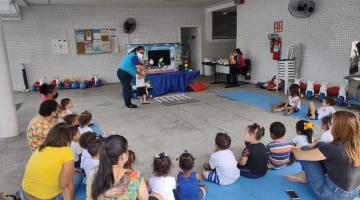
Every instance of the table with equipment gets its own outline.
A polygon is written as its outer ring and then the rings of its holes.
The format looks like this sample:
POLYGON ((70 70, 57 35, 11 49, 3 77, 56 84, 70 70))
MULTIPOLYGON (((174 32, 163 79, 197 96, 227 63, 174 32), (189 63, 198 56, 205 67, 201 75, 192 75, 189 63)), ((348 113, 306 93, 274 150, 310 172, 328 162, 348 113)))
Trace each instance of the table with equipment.
POLYGON ((200 76, 200 72, 198 71, 179 71, 175 72, 163 73, 152 74, 148 74, 146 77, 147 80, 151 82, 152 88, 150 94, 154 97, 160 96, 164 95, 168 93, 181 93, 188 92, 189 90, 189 84, 194 82, 195 79, 200 76))
POLYGON ((244 73, 244 72, 247 73, 249 69, 249 67, 247 66, 243 66, 235 64, 228 65, 218 64, 216 66, 215 73, 216 71, 215 78, 217 80, 216 74, 223 73, 221 74, 226 74, 226 77, 225 88, 236 87, 240 86, 241 85, 248 84, 248 82, 240 81, 238 81, 238 75, 244 73))

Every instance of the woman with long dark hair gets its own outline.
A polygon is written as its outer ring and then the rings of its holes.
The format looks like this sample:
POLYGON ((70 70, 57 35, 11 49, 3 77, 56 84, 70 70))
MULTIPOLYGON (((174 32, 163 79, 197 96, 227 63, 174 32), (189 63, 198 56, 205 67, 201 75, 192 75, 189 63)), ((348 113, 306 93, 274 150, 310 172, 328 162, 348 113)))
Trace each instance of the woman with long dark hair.
POLYGON ((310 188, 317 199, 336 200, 351 200, 358 196, 360 189, 360 124, 353 113, 345 111, 338 111, 333 116, 333 123, 332 133, 334 137, 334 142, 326 144, 324 143, 317 144, 315 149, 311 149, 306 146, 301 149, 295 148, 292 151, 297 160, 299 160, 305 173, 300 173, 291 177, 291 181, 306 183, 310 188), (323 161, 325 167, 324 169, 319 161, 323 161))
POLYGON ((92 170, 87 178, 87 200, 99 200, 97 199, 108 200, 112 199, 121 200, 148 200, 149 196, 146 184, 141 174, 137 172, 124 168, 124 164, 128 161, 128 144, 126 139, 123 136, 115 135, 106 138, 100 153, 100 160, 99 167, 92 170))
POLYGON ((22 183, 21 199, 25 200, 44 199, 49 199, 58 200, 62 199, 66 200, 70 200, 74 199, 74 185, 73 181, 74 169, 74 159, 72 150, 69 146, 72 139, 72 136, 68 128, 64 123, 60 123, 52 128, 49 132, 45 140, 38 149, 31 156, 27 163, 24 176, 22 183))
POLYGON ((126 108, 137 108, 137 106, 131 103, 131 94, 132 90, 131 85, 133 78, 135 78, 139 68, 143 67, 143 64, 140 62, 143 60, 144 50, 145 50, 143 46, 138 46, 126 56, 123 59, 121 63, 117 72, 118 79, 120 80, 122 87, 122 92, 126 108))

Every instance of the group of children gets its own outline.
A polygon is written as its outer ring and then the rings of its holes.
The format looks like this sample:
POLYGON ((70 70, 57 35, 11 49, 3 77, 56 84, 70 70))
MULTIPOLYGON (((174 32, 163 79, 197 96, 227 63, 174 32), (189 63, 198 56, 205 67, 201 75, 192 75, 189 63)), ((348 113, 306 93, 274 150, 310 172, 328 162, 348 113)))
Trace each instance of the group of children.
MULTIPOLYGON (((300 86, 296 84, 292 84, 289 88, 289 91, 288 102, 285 102, 278 105, 272 105, 271 110, 273 112, 279 112, 283 111, 284 115, 288 116, 301 110, 301 109, 300 86)), ((326 116, 334 114, 335 112, 333 105, 335 105, 335 101, 332 97, 327 97, 322 100, 322 102, 321 107, 317 108, 316 107, 314 103, 315 102, 309 102, 308 107, 307 115, 305 117, 309 120, 316 120, 321 119, 326 116)))
MULTIPOLYGON (((336 111, 332 106, 334 102, 331 98, 325 98, 322 103, 321 107, 317 109, 313 103, 310 102, 307 119, 312 120, 317 119, 321 119, 321 128, 325 131, 319 140, 314 140, 313 135, 313 124, 305 120, 301 120, 297 122, 295 128, 297 135, 290 141, 284 138, 286 131, 284 124, 280 122, 275 122, 270 125, 270 136, 272 140, 269 144, 265 145, 260 141, 265 135, 265 129, 256 123, 248 126, 244 134, 245 146, 238 160, 230 149, 231 143, 231 137, 225 133, 218 133, 215 138, 215 148, 210 157, 209 162, 203 165, 203 170, 199 173, 194 170, 195 164, 195 159, 193 155, 186 151, 179 156, 178 161, 181 172, 178 173, 177 178, 170 176, 172 166, 172 162, 169 156, 165 152, 156 154, 153 160, 153 176, 149 178, 147 182, 150 193, 158 194, 165 200, 200 200, 205 197, 207 190, 207 186, 199 184, 201 180, 205 179, 220 185, 229 185, 235 183, 241 176, 249 178, 259 178, 265 176, 269 169, 277 170, 291 164, 295 160, 291 154, 291 149, 295 147, 311 146, 315 146, 317 142, 323 142, 327 143, 332 141, 333 137, 331 133, 331 115, 336 111)), ((70 128, 73 138, 71 145, 74 154, 75 166, 78 173, 87 176, 91 170, 99 165, 99 156, 103 143, 103 139, 101 135, 95 133, 91 128, 92 113, 85 111, 79 115, 71 111, 73 104, 70 99, 66 98, 61 100, 61 105, 59 109, 59 121, 63 122, 72 127, 70 128)), ((301 109, 301 105, 299 93, 299 89, 297 85, 291 85, 289 89, 289 102, 272 107, 272 112, 284 111, 287 116, 297 112, 301 109)), ((125 168, 134 170, 135 158, 135 153, 129 149, 129 158, 124 167, 125 168)), ((290 181, 295 181, 298 174, 285 177, 290 181)), ((146 98, 141 98, 143 103, 147 103, 146 98)), ((145 77, 138 76, 139 80, 145 77)), ((156 198, 153 196, 148 199, 156 198)))
MULTIPOLYGON (((244 134, 245 148, 237 160, 233 152, 229 149, 231 145, 231 137, 225 133, 217 133, 215 140, 215 148, 213 153, 211 154, 209 162, 203 165, 203 170, 199 173, 193 170, 195 163, 195 159, 192 154, 186 151, 179 156, 179 166, 182 171, 178 173, 177 178, 170 176, 172 163, 170 157, 165 153, 159 153, 154 157, 153 164, 153 176, 148 181, 149 191, 155 193, 160 194, 165 200, 184 199, 189 199, 196 200, 204 198, 207 190, 206 186, 200 184, 201 180, 205 179, 211 182, 221 185, 229 185, 235 183, 241 176, 254 179, 265 176, 268 170, 278 170, 290 165, 295 161, 291 154, 291 149, 295 147, 300 148, 305 145, 314 147, 317 142, 330 142, 333 140, 330 129, 331 123, 331 115, 322 118, 321 128, 325 131, 322 135, 320 139, 315 141, 313 137, 313 123, 303 120, 298 121, 295 127, 297 135, 291 141, 285 140, 286 129, 283 123, 279 122, 272 123, 270 127, 270 136, 272 140, 269 144, 265 145, 259 141, 265 136, 265 129, 256 123, 248 126, 244 134)), ((293 175, 285 177, 290 181, 296 181, 293 175)))

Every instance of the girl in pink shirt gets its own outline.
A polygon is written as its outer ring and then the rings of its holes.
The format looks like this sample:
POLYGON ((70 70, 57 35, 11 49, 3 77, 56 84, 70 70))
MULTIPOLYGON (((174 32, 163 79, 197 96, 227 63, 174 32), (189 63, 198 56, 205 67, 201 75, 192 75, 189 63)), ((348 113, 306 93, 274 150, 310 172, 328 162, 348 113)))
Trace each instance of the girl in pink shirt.
POLYGON ((40 93, 44 96, 42 97, 41 98, 40 104, 41 103, 45 102, 43 101, 51 100, 55 100, 58 96, 58 92, 56 88, 56 87, 53 86, 45 83, 41 85, 39 89, 40 93))

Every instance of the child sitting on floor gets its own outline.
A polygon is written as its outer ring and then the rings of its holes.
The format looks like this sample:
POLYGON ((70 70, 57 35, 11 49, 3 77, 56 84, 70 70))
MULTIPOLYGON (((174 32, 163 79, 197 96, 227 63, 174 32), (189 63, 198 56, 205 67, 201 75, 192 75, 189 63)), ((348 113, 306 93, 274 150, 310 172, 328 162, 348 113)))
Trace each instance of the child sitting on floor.
POLYGON ((58 109, 58 114, 57 119, 58 123, 63 123, 65 122, 64 119, 65 118, 67 114, 66 110, 63 106, 59 106, 58 109))
POLYGON ((284 115, 288 116, 296 112, 299 112, 301 108, 301 104, 299 90, 299 86, 295 84, 292 84, 289 88, 289 90, 288 103, 283 103, 278 105, 272 106, 271 110, 272 112, 276 112, 285 111, 284 115))
POLYGON ((304 146, 307 146, 313 143, 313 124, 309 122, 304 120, 301 120, 296 123, 296 128, 297 136, 294 137, 291 142, 297 147, 300 148, 304 146))
POLYGON ((64 118, 64 122, 69 126, 75 126, 73 127, 77 126, 75 127, 79 126, 80 122, 80 118, 78 114, 68 114, 70 115, 66 115, 64 118))
POLYGON ((217 133, 215 140, 215 151, 211 154, 210 158, 209 163, 204 164, 204 169, 202 172, 202 176, 206 179, 217 184, 224 185, 228 185, 232 184, 238 180, 240 173, 237 167, 237 162, 235 157, 233 153, 229 148, 231 144, 231 139, 229 135, 225 133, 217 133))
POLYGON ((55 86, 44 83, 45 84, 43 84, 39 87, 39 91, 43 96, 41 97, 40 104, 48 100, 56 100, 58 96, 58 92, 56 87, 55 86))
POLYGON ((66 109, 67 115, 72 114, 74 113, 70 110, 73 108, 73 104, 72 100, 68 98, 65 98, 61 100, 61 106, 62 106, 66 109))
POLYGON ((69 130, 72 135, 72 140, 70 146, 73 152, 74 156, 74 162, 75 168, 80 168, 80 158, 83 150, 79 144, 80 138, 80 133, 77 127, 72 126, 68 128, 70 129, 69 130))
POLYGON ((136 156, 134 152, 132 150, 128 150, 128 161, 124 164, 124 168, 126 169, 130 169, 130 170, 134 171, 135 167, 134 168, 135 164, 136 156))
POLYGON ((96 141, 97 139, 96 134, 93 132, 86 132, 80 136, 80 139, 79 143, 82 149, 81 161, 80 166, 83 170, 84 168, 84 164, 87 159, 91 158, 91 156, 88 151, 88 146, 91 141, 96 141))
POLYGON ((265 175, 268 169, 267 164, 267 150, 264 144, 260 142, 261 138, 264 136, 265 132, 264 128, 255 123, 255 124, 248 126, 245 135, 245 142, 246 146, 242 153, 241 157, 238 161, 238 167, 240 170, 240 175, 249 178, 257 178, 261 177, 265 175))
POLYGON ((334 99, 330 97, 327 97, 323 99, 323 100, 320 108, 316 109, 314 102, 309 102, 308 107, 307 119, 310 120, 314 120, 321 119, 326 116, 334 114, 336 112, 333 106, 336 103, 334 99))
POLYGON ((179 162, 179 166, 182 170, 182 172, 179 172, 177 178, 177 200, 202 200, 205 196, 207 190, 207 186, 200 186, 198 182, 202 180, 202 176, 195 171, 191 171, 194 167, 194 157, 189 153, 185 151, 184 153, 180 155, 179 162))
POLYGON ((331 129, 332 124, 331 123, 332 119, 332 115, 330 115, 323 117, 321 120, 321 129, 325 131, 321 136, 321 137, 318 142, 331 143, 334 139, 334 138, 332 134, 331 129))
POLYGON ((85 172, 86 176, 88 176, 91 170, 99 165, 99 157, 101 149, 103 144, 102 141, 98 140, 93 140, 89 142, 87 150, 91 157, 85 160, 82 166, 85 172))
POLYGON ((86 132, 93 132, 93 131, 89 126, 90 123, 92 119, 92 114, 90 112, 86 111, 84 111, 84 112, 80 114, 80 119, 79 130, 81 135, 86 132))
POLYGON ((280 122, 275 122, 271 124, 270 129, 270 135, 273 140, 271 143, 267 144, 267 150, 268 154, 269 166, 268 167, 272 169, 280 169, 284 167, 289 163, 290 155, 291 150, 293 147, 287 140, 283 138, 286 132, 286 129, 284 125, 280 122))
POLYGON ((148 182, 149 186, 149 191, 152 193, 156 193, 160 194, 163 198, 165 200, 175 200, 176 181, 174 177, 169 176, 170 171, 172 166, 171 161, 167 154, 163 152, 164 153, 159 153, 155 155, 153 162, 153 172, 154 176, 150 178, 149 178, 148 182))

